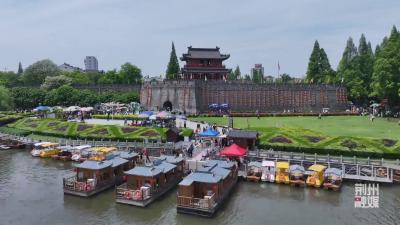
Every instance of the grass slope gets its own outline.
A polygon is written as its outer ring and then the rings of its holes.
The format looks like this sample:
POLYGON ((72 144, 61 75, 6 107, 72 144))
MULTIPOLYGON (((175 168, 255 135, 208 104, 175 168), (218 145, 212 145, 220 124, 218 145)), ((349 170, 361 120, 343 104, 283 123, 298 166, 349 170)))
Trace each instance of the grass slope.
POLYGON ((167 129, 163 128, 139 127, 131 127, 111 125, 96 125, 73 122, 68 122, 55 119, 39 119, 25 118, 8 125, 7 129, 15 129, 32 132, 33 134, 51 136, 71 138, 79 138, 96 139, 98 140, 103 139, 141 141, 145 139, 154 140, 165 139, 165 133, 167 129))

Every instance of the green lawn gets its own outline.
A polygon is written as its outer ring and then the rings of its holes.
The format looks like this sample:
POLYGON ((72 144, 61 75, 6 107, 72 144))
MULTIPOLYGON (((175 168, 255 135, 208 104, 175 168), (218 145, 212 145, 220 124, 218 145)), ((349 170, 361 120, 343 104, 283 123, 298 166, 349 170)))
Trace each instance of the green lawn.
MULTIPOLYGON (((371 122, 368 117, 352 116, 329 116, 320 118, 308 116, 304 117, 262 117, 258 119, 255 117, 234 117, 234 128, 239 128, 259 131, 260 135, 259 145, 263 148, 267 148, 272 147, 279 150, 296 151, 314 153, 324 153, 378 157, 395 158, 400 158, 400 126, 397 121, 389 121, 386 119, 378 118, 371 122), (275 141, 278 137, 278 140, 286 139, 287 143, 280 141, 275 141)), ((194 121, 203 121, 212 124, 227 125, 229 119, 225 117, 196 117, 190 119, 194 121)))
MULTIPOLYGON (((260 117, 260 119, 253 117, 244 118, 242 117, 234 117, 234 128, 250 129, 264 127, 291 128, 298 128, 307 129, 325 134, 331 136, 350 136, 359 137, 382 138, 387 138, 400 139, 400 125, 395 121, 389 121, 386 119, 378 118, 371 122, 368 117, 354 116, 332 116, 322 117, 322 119, 318 119, 317 117, 260 117)), ((219 125, 227 125, 229 119, 225 117, 197 117, 190 119, 194 121, 204 121, 212 124, 215 123, 219 125)))

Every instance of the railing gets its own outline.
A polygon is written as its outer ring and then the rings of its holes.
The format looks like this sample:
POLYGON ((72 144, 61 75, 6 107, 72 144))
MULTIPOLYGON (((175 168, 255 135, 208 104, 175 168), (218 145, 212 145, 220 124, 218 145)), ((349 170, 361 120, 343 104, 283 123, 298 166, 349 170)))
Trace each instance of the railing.
POLYGON ((211 208, 215 207, 216 201, 215 202, 216 198, 215 192, 210 198, 195 198, 183 196, 178 196, 177 198, 177 202, 178 206, 186 207, 190 208, 207 209, 213 209, 211 208))
POLYGON ((152 193, 152 188, 148 189, 148 191, 146 191, 139 189, 130 189, 128 188, 126 183, 123 184, 116 188, 116 198, 118 199, 122 199, 136 201, 142 201, 151 198, 153 191, 152 193))
POLYGON ((94 181, 87 181, 89 180, 83 181, 78 181, 75 175, 74 176, 65 178, 63 178, 63 187, 68 190, 78 192, 83 192, 87 193, 103 187, 109 185, 114 182, 114 179, 111 179, 103 181, 96 182, 94 181))

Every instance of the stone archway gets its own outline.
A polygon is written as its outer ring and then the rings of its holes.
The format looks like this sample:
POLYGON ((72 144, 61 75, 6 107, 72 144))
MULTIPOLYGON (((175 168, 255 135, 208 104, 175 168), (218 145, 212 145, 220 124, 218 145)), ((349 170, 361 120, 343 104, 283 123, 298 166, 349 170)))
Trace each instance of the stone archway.
POLYGON ((163 104, 163 109, 167 111, 172 111, 172 103, 171 102, 167 100, 167 102, 166 100, 163 104))

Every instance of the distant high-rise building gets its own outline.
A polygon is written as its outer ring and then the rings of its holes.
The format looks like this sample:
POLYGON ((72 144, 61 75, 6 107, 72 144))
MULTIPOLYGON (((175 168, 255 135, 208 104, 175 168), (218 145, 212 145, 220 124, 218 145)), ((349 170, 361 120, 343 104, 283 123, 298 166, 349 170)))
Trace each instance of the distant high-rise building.
POLYGON ((92 56, 86 56, 85 60, 84 58, 85 70, 88 71, 96 71, 97 73, 98 69, 98 61, 96 57, 92 56))
POLYGON ((261 74, 262 77, 264 77, 264 66, 263 68, 262 64, 255 64, 255 65, 251 70, 251 77, 254 77, 254 74, 261 74))

